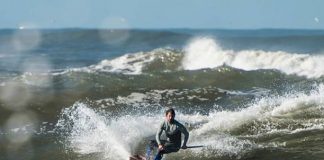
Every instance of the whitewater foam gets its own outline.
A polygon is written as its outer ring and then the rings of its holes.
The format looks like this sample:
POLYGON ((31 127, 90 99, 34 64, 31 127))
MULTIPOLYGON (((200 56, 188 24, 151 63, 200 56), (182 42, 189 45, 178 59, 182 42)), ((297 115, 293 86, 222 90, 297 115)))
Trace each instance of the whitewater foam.
POLYGON ((308 94, 303 93, 289 94, 285 96, 275 97, 265 97, 253 103, 247 108, 237 111, 220 111, 209 114, 207 122, 198 129, 193 131, 200 135, 216 131, 219 132, 223 132, 230 133, 238 129, 244 125, 250 124, 257 125, 249 132, 259 134, 262 132, 270 133, 274 131, 288 131, 292 133, 299 131, 308 130, 313 128, 320 129, 324 129, 324 125, 320 125, 324 119, 323 107, 324 105, 324 89, 323 85, 319 85, 316 90, 308 94), (285 123, 289 124, 288 129, 285 123), (254 128, 257 131, 253 131, 254 128))
POLYGON ((260 50, 245 50, 241 51, 225 50, 221 48, 217 41, 211 38, 196 38, 189 43, 185 48, 185 55, 183 59, 182 64, 183 68, 187 70, 193 70, 205 68, 214 68, 225 64, 232 67, 245 70, 273 69, 279 70, 287 74, 295 74, 301 76, 305 76, 309 78, 316 78, 320 77, 324 75, 324 64, 322 63, 324 60, 324 56, 318 55, 300 54, 283 52, 283 51, 272 52, 268 52, 260 50))
MULTIPOLYGON (((162 54, 168 54, 169 52, 168 50, 162 49, 156 49, 150 52, 139 52, 132 54, 126 54, 124 55, 111 60, 106 59, 101 61, 99 64, 92 65, 87 67, 73 69, 70 71, 75 71, 88 72, 92 73, 93 72, 109 72, 118 73, 129 74, 133 75, 142 74, 143 67, 147 66, 148 64, 160 56, 157 55, 162 54)), ((163 59, 163 56, 159 57, 163 59)))
POLYGON ((153 56, 149 56, 144 54, 145 53, 139 53, 134 56, 128 54, 117 58, 112 60, 104 60, 97 65, 89 67, 92 69, 101 71, 112 72, 130 74, 141 74, 142 68, 146 63, 151 62, 154 58, 153 56))

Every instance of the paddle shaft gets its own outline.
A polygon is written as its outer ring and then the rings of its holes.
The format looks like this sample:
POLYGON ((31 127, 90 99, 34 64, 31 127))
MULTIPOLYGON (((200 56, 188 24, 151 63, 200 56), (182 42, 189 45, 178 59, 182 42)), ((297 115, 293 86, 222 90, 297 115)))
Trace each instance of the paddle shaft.
POLYGON ((190 148, 200 148, 205 146, 199 145, 197 146, 187 146, 188 150, 190 148))

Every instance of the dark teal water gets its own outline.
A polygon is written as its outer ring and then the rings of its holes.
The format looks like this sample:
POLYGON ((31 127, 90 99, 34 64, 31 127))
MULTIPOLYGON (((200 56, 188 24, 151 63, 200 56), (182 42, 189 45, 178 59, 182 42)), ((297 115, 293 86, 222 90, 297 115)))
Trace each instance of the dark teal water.
POLYGON ((177 153, 167 155, 165 159, 256 159, 260 160, 281 159, 323 159, 324 154, 323 147, 324 120, 323 53, 324 31, 318 30, 188 30, 184 29, 166 30, 106 30, 84 29, 34 30, 22 30, 2 29, 0 36, 0 159, 127 159, 130 154, 144 154, 147 141, 153 138, 158 126, 163 120, 163 111, 170 106, 176 109, 176 119, 184 124, 190 132, 189 145, 204 145, 201 148, 182 150, 177 153))

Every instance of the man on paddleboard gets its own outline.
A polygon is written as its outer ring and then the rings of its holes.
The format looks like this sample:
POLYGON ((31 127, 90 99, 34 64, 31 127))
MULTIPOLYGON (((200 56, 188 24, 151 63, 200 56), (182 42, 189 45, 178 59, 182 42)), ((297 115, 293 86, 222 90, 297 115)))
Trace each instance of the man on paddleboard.
POLYGON ((185 127, 180 123, 174 119, 175 117, 175 113, 174 109, 171 108, 165 111, 165 121, 162 122, 156 134, 156 140, 158 144, 158 153, 155 158, 155 160, 161 160, 163 155, 168 153, 175 152, 179 151, 180 148, 185 149, 187 148, 186 142, 187 143, 189 137, 189 133, 185 127), (167 138, 166 142, 160 138, 162 134, 163 130, 164 131, 167 138), (184 141, 181 147, 181 133, 184 134, 184 141))

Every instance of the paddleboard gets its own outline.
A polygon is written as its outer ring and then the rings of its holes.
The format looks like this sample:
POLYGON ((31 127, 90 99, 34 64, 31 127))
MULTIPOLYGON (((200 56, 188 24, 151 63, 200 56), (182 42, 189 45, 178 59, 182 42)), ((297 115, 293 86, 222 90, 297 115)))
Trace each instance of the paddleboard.
POLYGON ((146 151, 145 155, 138 155, 140 154, 133 155, 129 157, 129 160, 152 160, 154 159, 156 154, 157 154, 157 150, 158 146, 155 140, 151 140, 146 146, 146 151))
MULTIPOLYGON (((151 140, 146 146, 146 151, 145 155, 140 155, 138 154, 130 156, 129 160, 154 160, 155 157, 158 151, 158 146, 156 141, 155 140, 151 140)), ((205 147, 202 145, 196 145, 192 146, 187 146, 187 149, 191 149, 205 147)))
POLYGON ((132 155, 134 156, 130 156, 129 159, 130 160, 147 160, 144 156, 140 155, 132 155))

